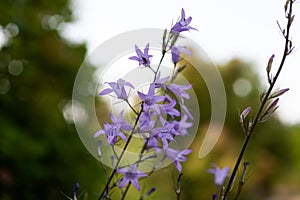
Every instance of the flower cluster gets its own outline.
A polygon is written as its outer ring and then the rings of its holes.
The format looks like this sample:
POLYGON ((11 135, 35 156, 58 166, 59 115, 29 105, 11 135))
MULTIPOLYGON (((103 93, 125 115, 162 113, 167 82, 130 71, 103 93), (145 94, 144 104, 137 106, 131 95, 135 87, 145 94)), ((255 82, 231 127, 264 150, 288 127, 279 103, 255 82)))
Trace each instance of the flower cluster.
MULTIPOLYGON (((154 56, 149 54, 151 44, 147 43, 143 51, 135 44, 135 49, 136 55, 128 58, 138 62, 139 67, 149 68, 153 73, 153 82, 149 83, 147 91, 138 91, 134 94, 129 94, 124 87, 135 89, 134 85, 120 78, 115 82, 105 82, 110 87, 101 91, 99 95, 115 94, 113 96, 121 101, 125 101, 132 111, 135 116, 133 119, 134 123, 124 120, 124 110, 116 117, 111 113, 110 115, 111 123, 104 123, 103 129, 97 131, 93 137, 97 139, 103 136, 105 137, 106 143, 112 147, 113 153, 112 160, 114 160, 113 166, 115 169, 108 180, 106 187, 101 195, 101 199, 107 197, 113 186, 110 186, 110 182, 115 174, 120 174, 119 179, 114 185, 120 188, 129 187, 131 183, 137 190, 141 190, 138 179, 149 176, 144 172, 139 170, 139 164, 143 161, 145 153, 150 152, 154 152, 154 156, 151 156, 146 159, 161 157, 160 163, 167 159, 174 163, 179 173, 182 174, 182 167, 181 163, 187 160, 186 156, 191 153, 191 149, 176 149, 171 144, 176 142, 178 137, 183 137, 189 134, 188 129, 193 126, 193 117, 185 103, 190 97, 188 92, 193 86, 187 82, 182 85, 175 82, 177 74, 184 68, 178 64, 181 52, 191 56, 191 52, 185 47, 175 45, 181 31, 197 30, 189 25, 192 19, 191 17, 185 19, 185 13, 182 8, 181 19, 169 30, 168 37, 164 34, 163 39, 163 43, 162 60, 166 53, 170 53, 174 66, 175 73, 162 78, 160 68, 161 62, 155 69, 151 64, 151 58, 154 56), (143 145, 141 149, 139 158, 135 161, 126 165, 120 164, 133 135, 137 135, 143 139, 143 145), (129 95, 135 95, 139 102, 137 106, 133 106, 130 102, 129 95), (125 144, 121 153, 117 153, 113 147, 121 142, 125 144)), ((101 146, 98 146, 98 153, 101 158, 102 155, 101 150, 101 146)), ((153 162, 153 163, 153 172, 158 164, 153 162)), ((153 192, 153 188, 149 194, 153 192)))

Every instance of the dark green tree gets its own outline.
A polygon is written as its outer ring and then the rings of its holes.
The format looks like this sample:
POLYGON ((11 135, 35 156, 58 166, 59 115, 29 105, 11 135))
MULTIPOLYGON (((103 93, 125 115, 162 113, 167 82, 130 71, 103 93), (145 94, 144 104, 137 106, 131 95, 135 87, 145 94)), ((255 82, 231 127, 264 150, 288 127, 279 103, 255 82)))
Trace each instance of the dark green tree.
POLYGON ((0 55, 0 165, 0 199, 64 199, 61 191, 71 196, 75 182, 80 182, 82 188, 86 191, 90 189, 94 192, 97 185, 93 181, 101 179, 101 175, 95 176, 98 167, 97 162, 85 149, 80 140, 73 125, 66 123, 62 111, 67 102, 71 99, 73 83, 78 69, 85 56, 86 49, 85 44, 73 44, 61 37, 59 30, 64 24, 72 21, 72 15, 68 0, 40 1, 23 0, 5 0, 0 2, 0 33, 2 40, 0 55))

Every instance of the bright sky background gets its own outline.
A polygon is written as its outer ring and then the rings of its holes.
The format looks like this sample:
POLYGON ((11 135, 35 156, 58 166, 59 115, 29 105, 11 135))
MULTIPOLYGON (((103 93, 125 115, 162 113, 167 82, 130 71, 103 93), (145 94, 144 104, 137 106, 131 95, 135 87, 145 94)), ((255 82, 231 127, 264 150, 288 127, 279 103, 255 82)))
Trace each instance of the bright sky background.
MULTIPOLYGON (((265 68, 270 56, 274 53, 275 55, 274 67, 277 66, 281 56, 283 47, 283 38, 276 23, 277 19, 284 27, 285 23, 284 12, 283 6, 286 0, 252 0, 248 1, 234 0, 217 0, 213 1, 191 0, 154 0, 150 1, 134 0, 119 1, 113 0, 109 1, 95 0, 73 0, 72 7, 76 18, 76 22, 65 27, 64 32, 65 37, 73 41, 81 42, 84 41, 88 44, 88 51, 92 52, 95 48, 108 39, 123 32, 141 28, 169 28, 173 19, 175 22, 180 15, 181 8, 184 8, 187 16, 192 16, 193 18, 191 25, 199 30, 198 32, 193 32, 186 34, 203 48, 215 63, 224 63, 233 58, 240 58, 251 63, 265 80, 265 68)), ((294 54, 290 56, 280 77, 276 87, 291 89, 280 100, 280 107, 278 111, 282 120, 289 123, 300 123, 300 110, 299 108, 300 96, 300 14, 294 20, 292 32, 293 43, 296 47, 294 54)), ((294 5, 294 13, 300 13, 300 0, 299 2, 294 5)))

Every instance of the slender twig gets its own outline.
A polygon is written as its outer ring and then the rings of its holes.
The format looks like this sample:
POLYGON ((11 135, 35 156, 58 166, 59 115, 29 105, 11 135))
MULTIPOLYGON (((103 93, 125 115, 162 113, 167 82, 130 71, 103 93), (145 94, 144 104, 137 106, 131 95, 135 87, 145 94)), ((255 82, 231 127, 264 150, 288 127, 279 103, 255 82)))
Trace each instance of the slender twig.
POLYGON ((122 196, 121 200, 124 200, 127 193, 131 185, 131 182, 129 182, 128 185, 127 185, 125 190, 122 196))
POLYGON ((286 58, 291 52, 292 48, 289 46, 291 42, 290 41, 289 37, 291 24, 293 20, 292 11, 292 6, 294 2, 294 0, 289 0, 289 9, 287 13, 287 16, 286 35, 284 35, 285 39, 285 45, 284 50, 281 61, 275 76, 270 84, 268 89, 264 97, 257 113, 250 127, 247 131, 245 140, 241 149, 238 157, 235 164, 233 171, 231 175, 228 183, 226 187, 224 195, 222 199, 226 200, 228 196, 233 182, 243 157, 253 132, 261 116, 269 98, 273 88, 277 80, 284 65, 286 58))
POLYGON ((133 112, 137 115, 139 114, 132 106, 129 102, 127 98, 125 101, 129 106, 133 112))

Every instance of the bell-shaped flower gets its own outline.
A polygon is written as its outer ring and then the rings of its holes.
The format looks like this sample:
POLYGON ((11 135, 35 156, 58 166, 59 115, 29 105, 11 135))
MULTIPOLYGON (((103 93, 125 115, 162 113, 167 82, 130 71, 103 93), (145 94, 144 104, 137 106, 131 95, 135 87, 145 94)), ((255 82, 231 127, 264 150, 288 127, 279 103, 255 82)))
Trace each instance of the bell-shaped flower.
POLYGON ((127 141, 127 139, 123 132, 121 131, 127 131, 131 130, 131 128, 130 124, 126 122, 122 116, 123 112, 122 111, 119 115, 119 118, 115 118, 111 113, 110 115, 112 123, 113 122, 112 124, 106 123, 104 123, 104 127, 103 129, 98 131, 94 134, 94 138, 95 138, 103 134, 105 134, 107 142, 109 145, 113 145, 117 142, 117 138, 119 137, 123 139, 125 141, 127 141))
POLYGON ((187 155, 193 150, 187 149, 186 149, 182 151, 176 150, 166 147, 164 149, 166 157, 172 160, 176 167, 179 172, 182 172, 182 169, 181 162, 184 162, 188 159, 184 156, 187 155))
POLYGON ((190 84, 186 83, 185 85, 171 84, 170 84, 166 87, 174 94, 181 99, 181 102, 184 103, 184 99, 188 99, 191 97, 184 91, 189 89, 193 86, 190 84))
POLYGON ((198 30, 197 29, 190 26, 189 24, 191 23, 192 19, 192 17, 188 17, 186 20, 185 16, 185 12, 183 8, 182 7, 181 13, 181 17, 179 21, 175 23, 175 24, 171 29, 171 31, 177 34, 184 31, 194 30, 198 30))
POLYGON ((139 47, 136 45, 135 44, 135 49, 137 56, 133 56, 129 57, 129 59, 138 61, 139 62, 139 66, 144 65, 142 66, 149 67, 150 67, 150 58, 154 56, 148 54, 149 50, 149 43, 148 43, 145 48, 144 50, 144 54, 139 47))
POLYGON ((135 164, 131 165, 130 164, 129 168, 121 168, 117 169, 117 173, 123 174, 124 175, 120 182, 119 188, 122 188, 130 182, 132 183, 135 188, 139 191, 140 190, 140 186, 138 180, 141 177, 145 177, 148 175, 143 172, 138 170, 137 169, 137 165, 135 164))
POLYGON ((208 169, 208 172, 215 175, 214 181, 215 185, 220 186, 222 186, 226 178, 227 177, 229 176, 229 172, 230 168, 229 167, 225 167, 222 169, 219 168, 216 164, 212 164, 214 168, 210 169, 208 169))
POLYGON ((114 92, 119 100, 120 99, 126 100, 128 97, 127 92, 126 94, 125 86, 127 86, 133 88, 135 87, 130 83, 122 79, 118 79, 117 82, 107 82, 111 88, 104 89, 104 90, 99 93, 99 95, 105 95, 114 92))
POLYGON ((176 131, 176 135, 179 135, 184 136, 188 134, 188 133, 187 129, 191 127, 194 124, 191 122, 187 122, 188 116, 185 114, 184 114, 180 121, 176 121, 172 122, 176 125, 174 125, 174 130, 176 131))
POLYGON ((155 85, 153 82, 152 85, 151 83, 148 91, 148 94, 144 94, 144 93, 138 91, 138 95, 141 100, 148 106, 151 106, 155 104, 164 100, 166 98, 163 96, 156 96, 155 93, 155 85))

